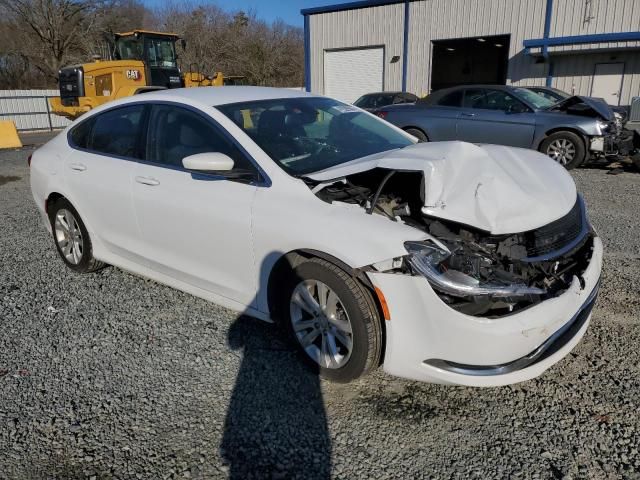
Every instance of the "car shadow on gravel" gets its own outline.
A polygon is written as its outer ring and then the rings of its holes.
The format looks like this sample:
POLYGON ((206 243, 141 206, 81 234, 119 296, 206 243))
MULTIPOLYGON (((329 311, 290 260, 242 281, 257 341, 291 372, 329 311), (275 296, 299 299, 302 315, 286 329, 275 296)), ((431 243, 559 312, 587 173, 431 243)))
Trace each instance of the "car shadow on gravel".
POLYGON ((331 475, 331 444, 319 376, 302 361, 294 348, 276 326, 241 314, 231 326, 228 332, 229 348, 242 352, 242 359, 228 408, 220 450, 224 466, 228 470, 230 479, 266 478, 271 479, 329 479, 331 475))

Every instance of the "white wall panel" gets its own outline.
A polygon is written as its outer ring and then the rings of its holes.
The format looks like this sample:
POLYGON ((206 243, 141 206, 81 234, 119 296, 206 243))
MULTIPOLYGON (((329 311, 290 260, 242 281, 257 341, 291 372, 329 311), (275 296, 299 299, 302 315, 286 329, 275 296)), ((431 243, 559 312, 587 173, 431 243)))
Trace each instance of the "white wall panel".
MULTIPOLYGON (((60 92, 56 89, 40 90, 0 90, 0 97, 11 97, 9 98, 0 98, 0 120, 10 120, 14 121, 18 130, 46 129, 49 128, 49 121, 47 113, 35 113, 38 112, 47 112, 47 100, 44 96, 58 96, 60 92)), ((53 128, 61 128, 66 126, 71 122, 65 118, 52 114, 50 116, 53 128)))
POLYGON ((554 37, 608 33, 636 31, 640 30, 640 0, 554 0, 554 8, 549 36, 554 37))
POLYGON ((508 83, 525 84, 539 84, 547 74, 544 65, 537 65, 533 58, 524 55, 522 44, 524 39, 542 37, 544 32, 544 16, 546 0, 427 0, 411 2, 410 7, 409 25, 410 31, 408 69, 408 89, 420 95, 428 93, 430 88, 430 77, 432 41, 456 38, 510 34, 509 63, 507 78, 508 83))
POLYGON ((362 49, 335 50, 325 51, 324 58, 324 86, 326 95, 352 104, 361 96, 367 93, 381 91, 383 87, 384 48, 366 48, 362 49))
POLYGON ((632 98, 640 95, 640 52, 608 52, 606 53, 596 53, 555 56, 551 57, 554 63, 553 78, 553 86, 562 90, 579 95, 590 95, 591 93, 595 64, 602 63, 621 62, 625 64, 625 70, 620 98, 620 103, 624 105, 630 104, 632 98))
POLYGON ((310 42, 311 64, 311 88, 313 92, 324 94, 324 51, 328 49, 365 47, 370 46, 385 46, 384 90, 400 90, 402 86, 402 60, 391 64, 391 59, 396 55, 402 58, 403 38, 403 21, 404 5, 400 3, 376 7, 312 15, 309 20, 311 31, 310 42))
MULTIPOLYGON (((523 40, 544 37, 546 0, 416 0, 410 2, 407 89, 419 95, 428 94, 430 86, 432 40, 510 34, 510 43, 507 82, 518 85, 544 85, 547 73, 547 65, 524 53, 523 40)), ((389 90, 400 89, 402 84, 402 61, 404 13, 404 3, 310 15, 311 87, 314 92, 324 93, 323 78, 323 52, 328 49, 378 45, 385 45, 384 89, 389 90), (401 61, 391 64, 389 59, 399 54, 401 61)), ((615 56, 625 62, 625 73, 621 99, 623 103, 640 94, 640 42, 612 42, 605 44, 591 44, 549 48, 553 59, 559 59, 555 68, 553 83, 564 90, 568 86, 583 94, 589 94, 595 64, 615 56)), ((640 0, 554 0, 550 28, 550 37, 634 31, 640 31, 640 0)))

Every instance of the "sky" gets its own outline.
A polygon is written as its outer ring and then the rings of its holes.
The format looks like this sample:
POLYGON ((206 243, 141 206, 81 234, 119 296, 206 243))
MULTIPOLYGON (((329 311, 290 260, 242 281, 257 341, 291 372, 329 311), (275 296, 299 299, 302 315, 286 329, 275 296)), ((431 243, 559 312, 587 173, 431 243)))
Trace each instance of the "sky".
MULTIPOLYGON (((303 17, 300 13, 300 9, 340 3, 345 3, 353 0, 201 0, 202 3, 210 3, 215 4, 224 9, 230 11, 245 10, 251 10, 255 11, 257 16, 269 22, 271 22, 279 18, 292 25, 302 27, 303 25, 303 17)), ((164 3, 163 0, 142 0, 145 5, 152 8, 160 6, 164 3)))

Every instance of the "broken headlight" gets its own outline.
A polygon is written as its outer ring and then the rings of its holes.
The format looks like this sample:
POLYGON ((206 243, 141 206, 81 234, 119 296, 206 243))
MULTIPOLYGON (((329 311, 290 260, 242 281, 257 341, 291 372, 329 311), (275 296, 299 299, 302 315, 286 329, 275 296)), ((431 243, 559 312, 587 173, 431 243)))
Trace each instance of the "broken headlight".
POLYGON ((464 246, 455 245, 450 248, 443 243, 434 241, 416 242, 411 241, 404 244, 408 254, 406 258, 413 271, 424 276, 434 288, 442 292, 456 297, 479 296, 498 298, 513 298, 544 294, 545 290, 527 285, 519 279, 500 272, 499 268, 492 268, 493 260, 479 251, 465 249, 464 246))
POLYGON ((597 119, 596 124, 601 136, 607 133, 608 133, 611 128, 611 124, 609 122, 605 122, 597 119))

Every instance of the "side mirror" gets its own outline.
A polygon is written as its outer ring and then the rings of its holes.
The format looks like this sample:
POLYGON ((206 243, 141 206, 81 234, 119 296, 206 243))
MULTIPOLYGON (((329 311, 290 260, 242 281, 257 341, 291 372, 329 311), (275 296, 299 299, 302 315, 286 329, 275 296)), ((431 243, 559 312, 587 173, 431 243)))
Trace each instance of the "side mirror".
POLYGON ((187 43, 185 39, 181 39, 181 46, 182 50, 185 50, 186 48, 187 43))
POLYGON ((232 170, 234 166, 234 161, 228 156, 219 152, 206 152, 187 156, 182 160, 182 164, 185 169, 201 172, 222 172, 232 170))

